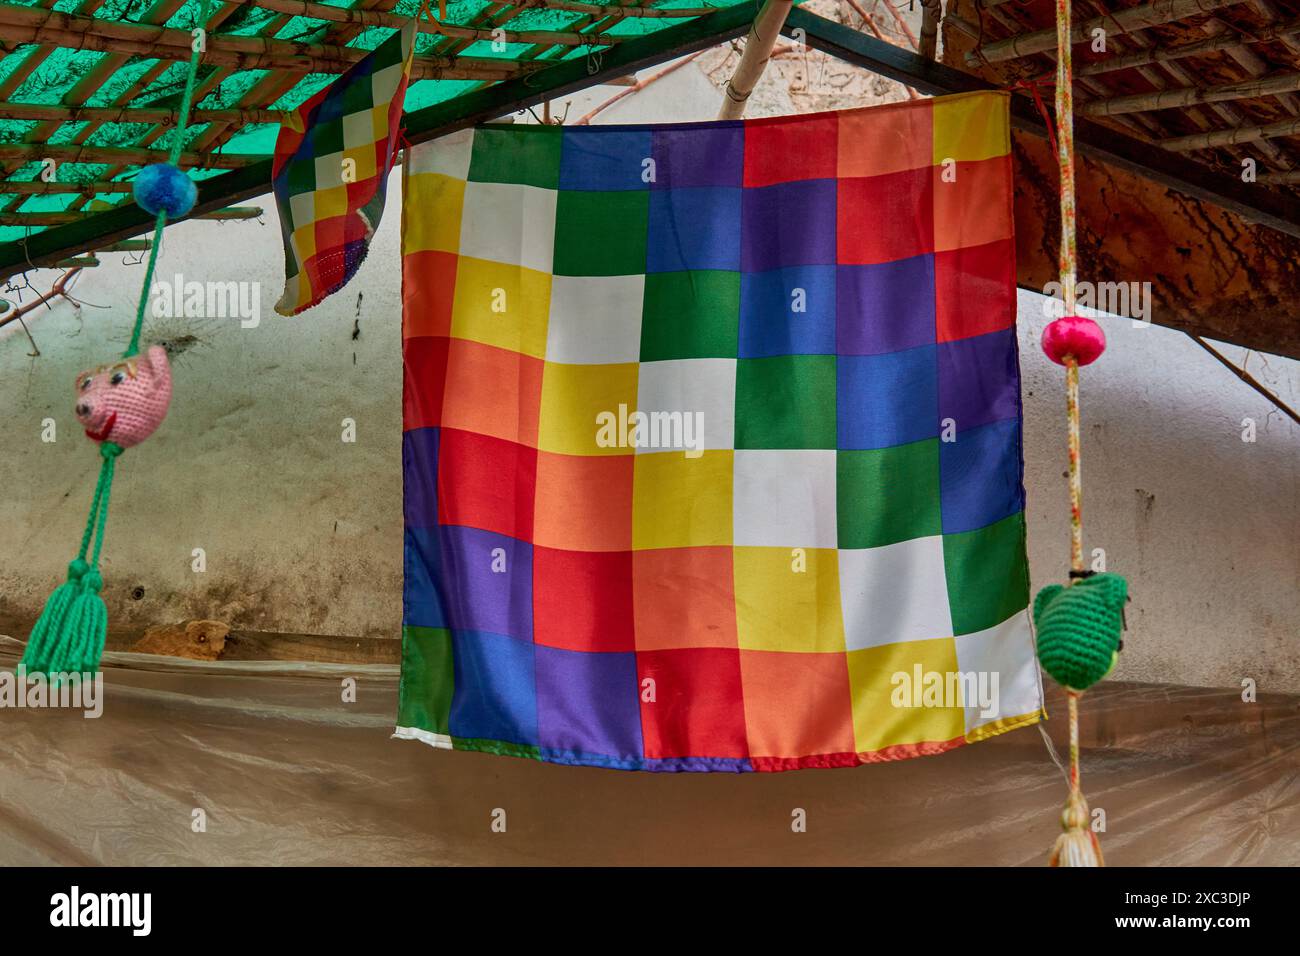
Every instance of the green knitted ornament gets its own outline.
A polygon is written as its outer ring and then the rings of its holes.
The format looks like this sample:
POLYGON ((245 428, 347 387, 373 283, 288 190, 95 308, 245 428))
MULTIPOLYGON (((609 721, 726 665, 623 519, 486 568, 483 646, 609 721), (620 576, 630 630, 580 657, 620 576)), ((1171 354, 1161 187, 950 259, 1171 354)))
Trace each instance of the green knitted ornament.
POLYGON ((1105 573, 1080 579, 1067 586, 1055 584, 1043 588, 1035 598, 1033 611, 1037 637, 1038 656, 1043 669, 1060 684, 1075 691, 1084 691, 1107 675, 1116 663, 1123 627, 1123 610, 1127 597, 1127 582, 1121 575, 1105 573))
POLYGON ((98 568, 100 550, 107 514, 115 461, 123 448, 108 441, 101 443, 100 452, 103 459, 79 553, 69 566, 67 580, 51 594, 30 635, 20 666, 29 673, 42 673, 54 679, 55 675, 97 672, 106 639, 107 613, 100 592, 103 583, 98 568))

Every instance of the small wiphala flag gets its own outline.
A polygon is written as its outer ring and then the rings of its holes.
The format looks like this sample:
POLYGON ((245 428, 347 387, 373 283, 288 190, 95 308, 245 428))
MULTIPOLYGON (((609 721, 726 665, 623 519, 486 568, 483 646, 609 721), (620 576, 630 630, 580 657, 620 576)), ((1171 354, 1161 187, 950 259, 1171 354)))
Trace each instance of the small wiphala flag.
POLYGON ((387 177, 391 170, 400 132, 400 121, 413 58, 417 21, 413 19, 345 73, 285 118, 277 141, 273 167, 273 188, 280 218, 286 258, 286 286, 275 308, 279 314, 294 315, 315 305, 345 285, 359 268, 384 209, 387 177))

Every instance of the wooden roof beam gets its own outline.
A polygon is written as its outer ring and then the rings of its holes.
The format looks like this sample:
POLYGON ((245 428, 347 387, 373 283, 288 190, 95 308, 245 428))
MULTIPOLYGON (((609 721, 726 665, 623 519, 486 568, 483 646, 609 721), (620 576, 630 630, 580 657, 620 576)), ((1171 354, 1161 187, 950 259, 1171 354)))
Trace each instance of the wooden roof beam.
MULTIPOLYGON (((179 111, 159 108, 97 107, 12 103, 0 102, 0 119, 32 121, 119 123, 155 123, 174 127, 179 119, 179 111)), ((243 125, 257 123, 279 123, 284 115, 284 110, 230 108, 228 109, 192 110, 189 115, 189 123, 229 122, 243 125)))
MULTIPOLYGON (((1154 0, 1149 3, 1121 10, 1078 23, 1071 29, 1072 42, 1079 43, 1091 40, 1092 31, 1099 28, 1111 33, 1127 33, 1180 20, 1243 3, 1246 0, 1154 0)), ((977 47, 966 54, 966 62, 974 68, 984 63, 1007 61, 1053 50, 1056 45, 1056 32, 1054 28, 1023 33, 977 47)))
POLYGON ((546 9, 576 12, 594 16, 669 18, 687 19, 715 14, 724 8, 716 7, 675 8, 663 9, 637 3, 632 3, 625 5, 604 5, 566 0, 521 0, 515 2, 508 4, 517 10, 530 9, 546 9))
MULTIPOLYGON (((44 226, 63 225, 85 221, 100 214, 96 211, 77 210, 57 212, 0 212, 0 226, 44 226)), ((253 206, 245 207, 234 206, 222 209, 198 213, 188 218, 221 221, 251 220, 262 217, 264 213, 262 208, 253 206)))
POLYGON ((1300 135, 1300 116, 1268 124, 1246 124, 1234 127, 1166 139, 1159 142, 1162 147, 1176 151, 1186 151, 1219 147, 1276 138, 1300 135))
POLYGON ((1240 33, 1230 27, 1224 32, 1205 40, 1154 48, 1150 50, 1105 59, 1075 66, 1075 75, 1095 75, 1229 50, 1234 47, 1270 42, 1300 33, 1300 19, 1295 19, 1247 34, 1240 33))
MULTIPOLYGON (((210 36, 203 64, 226 66, 236 70, 265 70, 299 74, 313 73, 342 74, 371 52, 357 47, 321 48, 306 44, 288 44, 301 48, 297 53, 240 52, 225 48, 220 38, 210 36), (336 52, 339 58, 330 58, 336 52)), ((110 53, 126 53, 184 62, 188 62, 191 52, 188 42, 183 46, 144 39, 125 39, 98 32, 71 32, 50 28, 20 27, 5 24, 0 14, 0 33, 30 43, 52 43, 73 49, 110 53)), ((509 59, 434 57, 416 56, 412 68, 412 79, 505 80, 528 71, 529 66, 509 59)))
MULTIPOLYGON (((22 42, 50 42, 73 49, 88 49, 110 53, 133 53, 189 61, 193 39, 189 30, 46 11, 0 2, 0 31, 6 39, 22 42)), ((258 36, 245 36, 208 31, 203 63, 235 65, 242 69, 292 69, 292 64, 302 64, 298 72, 341 72, 364 59, 371 51, 342 45, 301 43, 258 36), (316 67, 342 64, 342 69, 316 67)), ((504 58, 416 56, 412 78, 447 78, 447 70, 487 70, 502 78, 520 73, 522 68, 512 60, 504 58)))
POLYGON ((1300 73, 1286 73, 1268 77, 1210 87, 1193 85, 1146 93, 1125 95, 1091 101, 1079 107, 1078 112, 1091 116, 1106 116, 1229 101, 1252 99, 1300 91, 1300 73))
MULTIPOLYGON (((16 160, 27 162, 53 159, 58 162, 95 163, 121 163, 139 165, 170 161, 168 150, 131 147, 111 147, 72 145, 54 145, 35 143, 25 144, 0 144, 0 160, 16 160)), ((181 167, 198 168, 236 169, 267 158, 260 155, 252 155, 182 152, 177 162, 181 167)))
POLYGON ((134 184, 129 181, 104 181, 83 183, 71 182, 45 182, 38 180, 28 180, 22 181, 0 180, 0 195, 8 194, 23 195, 79 194, 91 197, 101 194, 133 192, 134 184))
MULTIPOLYGON (((531 31, 514 31, 478 28, 421 20, 417 30, 422 33, 476 41, 492 42, 499 39, 506 43, 527 44, 543 43, 563 46, 610 45, 625 41, 629 37, 598 34, 584 38, 570 32, 537 30, 531 31)), ((401 29, 410 19, 390 11, 340 7, 306 0, 224 0, 232 5, 251 5, 274 12, 366 27, 374 26, 401 29)))

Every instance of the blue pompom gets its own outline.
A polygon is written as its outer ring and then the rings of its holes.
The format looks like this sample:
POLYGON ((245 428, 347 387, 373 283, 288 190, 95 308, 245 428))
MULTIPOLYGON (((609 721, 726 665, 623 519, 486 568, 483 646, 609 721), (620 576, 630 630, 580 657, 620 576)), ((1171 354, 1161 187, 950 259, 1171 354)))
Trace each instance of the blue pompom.
POLYGON ((160 163, 146 166, 141 169, 134 183, 134 197, 137 204, 147 213, 155 215, 160 211, 165 211, 169 218, 178 218, 187 214, 192 208, 197 198, 197 186, 182 170, 170 164, 160 163))

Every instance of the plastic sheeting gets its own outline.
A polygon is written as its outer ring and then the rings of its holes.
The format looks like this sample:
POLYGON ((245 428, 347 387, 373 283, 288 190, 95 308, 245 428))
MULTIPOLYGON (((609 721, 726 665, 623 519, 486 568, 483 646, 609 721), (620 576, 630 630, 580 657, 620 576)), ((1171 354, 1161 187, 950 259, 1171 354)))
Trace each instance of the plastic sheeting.
MULTIPOLYGON (((1028 728, 935 757, 849 769, 766 775, 662 775, 562 766, 468 752, 437 751, 418 742, 391 740, 397 683, 396 667, 234 662, 203 663, 131 654, 108 654, 103 716, 86 720, 80 711, 0 709, 0 865, 27 864, 495 864, 871 864, 1042 865, 1056 834, 1066 784, 1038 730, 1028 728), (343 702, 346 678, 356 680, 356 703, 343 702), (806 833, 791 830, 798 810, 806 814, 806 833), (194 832, 195 809, 206 815, 206 832, 194 832)), ((1247 704, 1233 691, 1106 683, 1085 695, 1083 786, 1093 806, 1107 812, 1103 848, 1111 865, 1300 865, 1300 698, 1272 696, 1247 704)), ((1061 699, 1049 697, 1049 731, 1061 750, 1065 731, 1061 699)), ((0 669, 13 670, 22 647, 18 642, 0 637, 0 669)))

